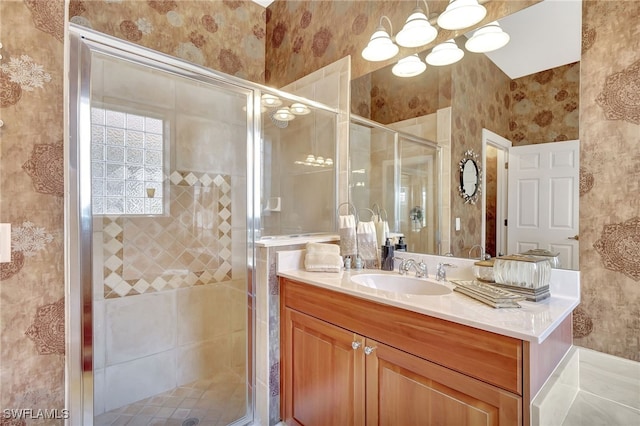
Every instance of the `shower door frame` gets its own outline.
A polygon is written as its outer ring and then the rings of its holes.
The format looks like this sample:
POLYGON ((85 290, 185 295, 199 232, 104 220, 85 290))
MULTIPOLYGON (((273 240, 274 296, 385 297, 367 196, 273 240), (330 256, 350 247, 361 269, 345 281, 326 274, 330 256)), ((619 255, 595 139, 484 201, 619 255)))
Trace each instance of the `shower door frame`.
MULTIPOLYGON (((68 101, 65 105, 65 139, 69 142, 64 145, 65 185, 65 318, 66 325, 65 390, 66 407, 70 414, 65 425, 90 425, 94 422, 93 373, 93 282, 92 249, 93 239, 91 187, 90 126, 90 98, 91 58, 93 51, 205 83, 247 96, 247 171, 247 280, 247 288, 252 301, 247 348, 255 348, 255 236, 260 227, 259 203, 260 197, 260 172, 254 166, 259 163, 261 132, 261 116, 252 112, 260 110, 260 93, 265 88, 241 79, 214 71, 71 23, 69 27, 65 62, 68 78, 65 82, 65 94, 68 101)), ((248 356, 247 373, 252 372, 249 411, 245 417, 238 419, 237 424, 247 423, 255 418, 255 349, 248 356)))

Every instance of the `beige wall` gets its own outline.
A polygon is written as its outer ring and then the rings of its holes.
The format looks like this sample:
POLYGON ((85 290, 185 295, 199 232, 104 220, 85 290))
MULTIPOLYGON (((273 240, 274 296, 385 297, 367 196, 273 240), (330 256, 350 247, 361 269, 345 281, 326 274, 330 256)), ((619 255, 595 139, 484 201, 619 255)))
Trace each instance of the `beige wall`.
POLYGON ((0 1, 0 39, 2 43, 0 69, 0 118, 5 122, 0 132, 0 221, 13 223, 12 263, 0 265, 0 408, 64 409, 64 297, 63 172, 62 150, 63 138, 63 42, 64 7, 62 2, 36 2, 0 1), (29 77, 24 71, 29 69, 34 71, 29 77))
POLYGON ((580 107, 581 175, 580 222, 580 253, 582 302, 574 318, 575 343, 586 347, 640 361, 640 265, 637 260, 640 255, 640 203, 635 195, 639 188, 640 177, 638 141, 640 136, 640 107, 637 98, 640 81, 640 28, 637 18, 640 14, 640 1, 584 1, 583 6, 583 51, 581 63, 580 107))

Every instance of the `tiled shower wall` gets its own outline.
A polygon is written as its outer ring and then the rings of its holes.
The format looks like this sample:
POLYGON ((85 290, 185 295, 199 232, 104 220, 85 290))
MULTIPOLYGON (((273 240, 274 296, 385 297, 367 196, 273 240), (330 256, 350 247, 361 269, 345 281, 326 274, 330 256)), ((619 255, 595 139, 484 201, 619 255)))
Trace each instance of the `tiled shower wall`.
POLYGON ((193 381, 212 377, 221 373, 231 373, 246 381, 246 284, 243 273, 236 281, 232 276, 231 193, 231 176, 184 172, 173 172, 171 177, 169 215, 156 217, 97 217, 94 221, 94 296, 95 411, 96 415, 166 391, 193 381))

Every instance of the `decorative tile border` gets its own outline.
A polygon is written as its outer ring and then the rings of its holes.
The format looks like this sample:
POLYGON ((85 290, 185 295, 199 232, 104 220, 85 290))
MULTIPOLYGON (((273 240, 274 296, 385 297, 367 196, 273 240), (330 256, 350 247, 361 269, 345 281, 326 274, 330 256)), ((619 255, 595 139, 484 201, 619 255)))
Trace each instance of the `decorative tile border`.
POLYGON ((204 173, 184 172, 176 171, 171 174, 171 207, 169 217, 140 218, 123 216, 103 218, 103 256, 104 298, 115 298, 228 281, 232 279, 231 222, 231 177, 227 175, 211 175, 204 173), (178 238, 195 238, 193 247, 184 247, 178 238), (189 213, 188 208, 196 209, 200 216, 208 216, 208 221, 189 213), (180 268, 172 268, 169 263, 173 261, 181 264, 180 268), (205 201, 203 193, 207 187, 209 196, 205 201), (133 258, 128 260, 124 251, 129 251, 133 258))

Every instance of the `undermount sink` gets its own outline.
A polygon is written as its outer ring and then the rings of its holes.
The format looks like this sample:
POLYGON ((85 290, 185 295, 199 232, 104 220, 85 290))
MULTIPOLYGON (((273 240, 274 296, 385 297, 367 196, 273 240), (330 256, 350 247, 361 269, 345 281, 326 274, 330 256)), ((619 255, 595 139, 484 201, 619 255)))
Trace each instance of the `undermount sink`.
POLYGON ((353 282, 360 286, 391 292, 402 294, 423 295, 438 296, 452 293, 452 290, 446 286, 429 280, 412 277, 398 275, 384 274, 377 274, 363 274, 350 277, 353 282))

